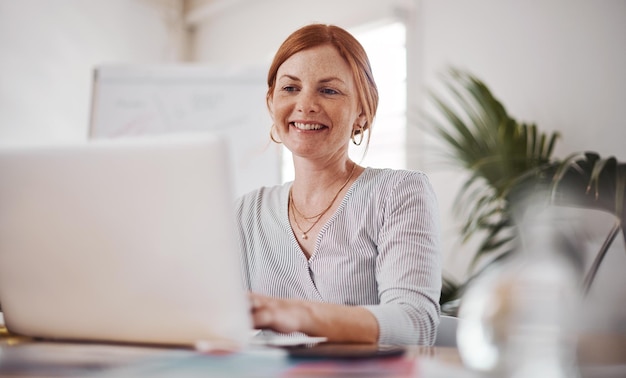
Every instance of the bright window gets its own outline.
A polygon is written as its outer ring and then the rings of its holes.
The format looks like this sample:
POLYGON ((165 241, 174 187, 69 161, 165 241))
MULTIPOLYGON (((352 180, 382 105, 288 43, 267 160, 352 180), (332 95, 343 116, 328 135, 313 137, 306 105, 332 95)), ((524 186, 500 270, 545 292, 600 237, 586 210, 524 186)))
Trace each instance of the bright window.
MULTIPOLYGON (((374 75, 379 91, 379 105, 375 121, 372 130, 370 145, 366 156, 362 161, 362 165, 382 168, 394 168, 401 169, 406 167, 405 146, 406 132, 406 65, 405 27, 402 21, 375 27, 360 33, 355 33, 355 37, 360 41, 368 54, 374 75)), ((358 148, 352 144, 350 155, 355 161, 359 162, 363 154, 364 148, 358 148)))

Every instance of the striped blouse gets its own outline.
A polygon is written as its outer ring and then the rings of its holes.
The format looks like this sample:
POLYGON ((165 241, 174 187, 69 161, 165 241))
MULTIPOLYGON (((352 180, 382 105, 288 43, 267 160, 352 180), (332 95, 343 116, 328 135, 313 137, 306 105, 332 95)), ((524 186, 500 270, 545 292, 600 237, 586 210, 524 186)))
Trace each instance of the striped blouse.
POLYGON ((416 171, 366 168, 349 189, 338 208, 320 231, 311 257, 307 260, 295 237, 288 218, 288 194, 291 182, 278 186, 261 188, 236 199, 236 214, 240 245, 243 253, 244 281, 248 290, 270 296, 360 306, 370 310, 379 323, 379 344, 433 344, 440 313, 439 300, 441 285, 440 226, 436 196, 426 175, 416 171))

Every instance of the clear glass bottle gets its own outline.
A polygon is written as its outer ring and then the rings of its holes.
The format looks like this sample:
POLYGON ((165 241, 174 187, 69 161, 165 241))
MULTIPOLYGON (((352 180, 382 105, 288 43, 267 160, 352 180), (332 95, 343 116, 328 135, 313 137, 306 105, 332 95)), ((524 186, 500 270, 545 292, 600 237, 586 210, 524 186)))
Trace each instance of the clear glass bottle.
POLYGON ((521 247, 513 257, 481 274, 472 284, 463 296, 459 310, 458 345, 462 359, 469 368, 492 373, 497 376, 522 378, 531 377, 569 378, 578 376, 576 359, 577 309, 580 302, 580 252, 576 250, 576 232, 570 220, 559 216, 558 207, 529 207, 521 221, 516 222, 520 226, 521 247))

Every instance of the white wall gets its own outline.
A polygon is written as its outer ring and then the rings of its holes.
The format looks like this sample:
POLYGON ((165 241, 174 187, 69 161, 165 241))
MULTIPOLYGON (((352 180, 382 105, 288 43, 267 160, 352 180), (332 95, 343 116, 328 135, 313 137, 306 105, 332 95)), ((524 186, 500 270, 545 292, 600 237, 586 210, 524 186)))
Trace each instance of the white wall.
POLYGON ((95 65, 103 63, 156 63, 176 60, 183 54, 180 36, 182 4, 176 0, 0 0, 0 141, 15 140, 46 140, 79 139, 86 137, 90 105, 92 70, 95 65))
MULTIPOLYGON (((356 0, 327 0, 305 1, 273 0, 243 0, 235 1, 215 0, 207 2, 209 9, 218 9, 213 13, 198 19, 193 11, 187 18, 191 25, 195 26, 194 41, 194 58, 200 61, 219 63, 251 64, 258 63, 260 59, 269 61, 282 42, 289 34, 305 24, 316 22, 337 24, 347 28, 393 16, 402 1, 356 0), (233 4, 213 8, 209 4, 233 4)), ((197 13, 202 14, 201 8, 197 13)))
POLYGON ((536 122, 542 130, 560 130, 563 135, 556 153, 561 156, 570 152, 588 149, 594 150, 626 160, 626 127, 624 127, 626 90, 626 0, 529 0, 525 1, 507 0, 422 0, 424 77, 431 83, 435 73, 450 63, 471 71, 487 83, 515 118, 523 121, 536 122))

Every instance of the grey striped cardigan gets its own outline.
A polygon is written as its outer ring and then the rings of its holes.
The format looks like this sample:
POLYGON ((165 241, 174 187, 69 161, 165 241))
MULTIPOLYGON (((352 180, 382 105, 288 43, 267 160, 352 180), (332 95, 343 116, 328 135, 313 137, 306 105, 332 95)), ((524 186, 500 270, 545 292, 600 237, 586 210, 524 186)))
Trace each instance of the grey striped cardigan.
POLYGON ((288 194, 291 182, 278 186, 261 188, 236 199, 236 216, 243 266, 245 284, 248 290, 270 296, 362 306, 371 311, 377 320, 380 328, 379 344, 433 344, 441 310, 438 303, 441 287, 440 227, 436 196, 426 175, 415 171, 366 168, 349 189, 336 211, 321 229, 311 258, 307 260, 296 240, 288 219, 288 194))

